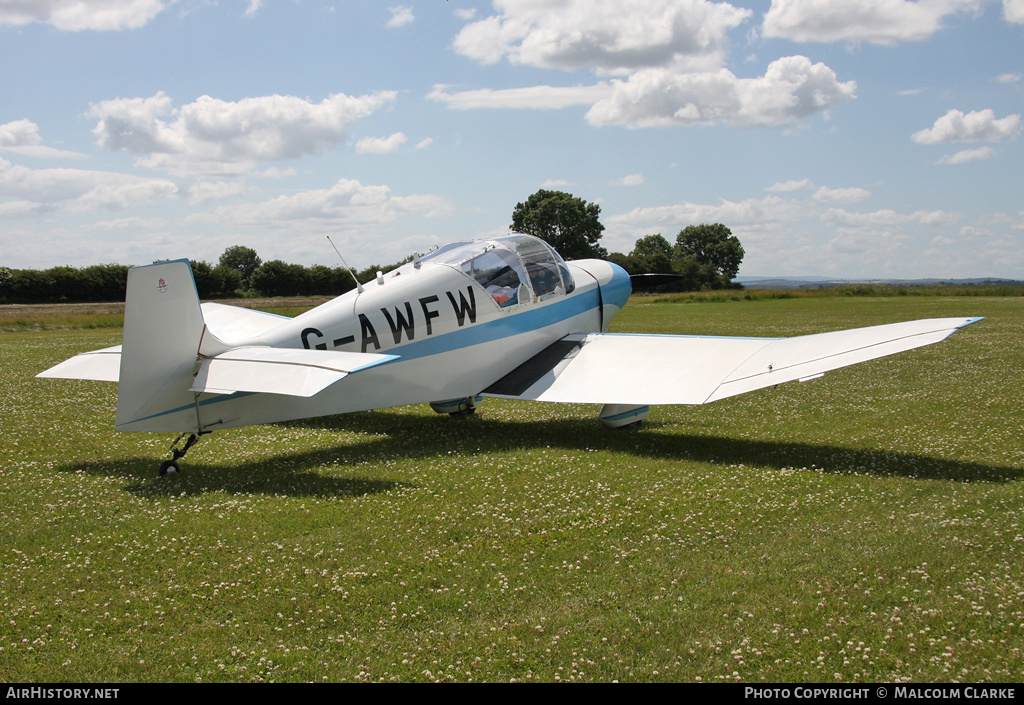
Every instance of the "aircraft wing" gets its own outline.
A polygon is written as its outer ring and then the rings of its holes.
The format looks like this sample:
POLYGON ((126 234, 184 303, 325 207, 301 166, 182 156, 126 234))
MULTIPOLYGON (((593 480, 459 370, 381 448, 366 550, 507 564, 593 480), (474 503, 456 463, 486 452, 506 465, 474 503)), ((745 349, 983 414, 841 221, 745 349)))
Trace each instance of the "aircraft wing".
POLYGON ((690 336, 597 334, 571 335, 561 339, 483 391, 486 396, 557 402, 615 404, 702 404, 781 383, 818 377, 827 371, 941 341, 960 328, 981 319, 977 318, 947 318, 922 320, 787 338, 745 338, 690 336))
POLYGON ((267 393, 306 397, 310 397, 350 374, 397 359, 395 355, 367 353, 290 349, 263 347, 239 347, 217 355, 201 359, 190 391, 220 394, 239 392, 267 393))

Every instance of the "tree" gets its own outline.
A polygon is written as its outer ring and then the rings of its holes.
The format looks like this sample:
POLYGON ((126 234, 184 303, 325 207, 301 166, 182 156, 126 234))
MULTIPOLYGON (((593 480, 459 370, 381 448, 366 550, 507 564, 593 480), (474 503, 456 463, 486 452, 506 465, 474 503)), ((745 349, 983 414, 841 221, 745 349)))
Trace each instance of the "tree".
POLYGON ((218 262, 219 266, 229 267, 239 272, 241 276, 242 286, 248 288, 253 274, 263 262, 254 249, 243 246, 237 245, 225 249, 218 262))
POLYGON ((272 297, 306 295, 310 287, 310 276, 308 270, 301 265, 286 263, 280 260, 272 260, 262 264, 253 275, 251 283, 251 288, 263 295, 272 297))
POLYGON ((672 245, 660 234, 646 236, 637 240, 634 247, 629 256, 634 259, 638 271, 644 273, 672 273, 672 262, 674 253, 672 245))
POLYGON ((738 239, 732 235, 731 230, 721 223, 688 226, 677 235, 675 250, 677 260, 690 258, 700 265, 710 265, 722 279, 722 285, 728 285, 737 274, 745 252, 738 239))
POLYGON ((516 205, 512 217, 511 230, 539 237, 551 245, 566 259, 602 258, 607 256, 607 251, 598 244, 605 227, 599 222, 600 206, 563 192, 540 189, 524 202, 516 205))
POLYGON ((4 301, 9 290, 12 284, 12 274, 10 269, 6 267, 0 266, 0 301, 4 301))
POLYGON ((214 267, 209 263, 205 261, 190 260, 193 276, 200 298, 206 299, 231 297, 236 295, 236 291, 240 285, 240 275, 238 271, 232 268, 221 265, 214 267))

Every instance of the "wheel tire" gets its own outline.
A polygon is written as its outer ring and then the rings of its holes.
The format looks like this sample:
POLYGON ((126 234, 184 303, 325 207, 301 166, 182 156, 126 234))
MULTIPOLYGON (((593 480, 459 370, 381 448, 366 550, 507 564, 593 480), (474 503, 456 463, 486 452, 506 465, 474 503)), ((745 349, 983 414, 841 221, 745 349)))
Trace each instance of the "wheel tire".
POLYGON ((159 476, 162 477, 169 474, 176 474, 180 472, 180 467, 176 460, 166 460, 161 463, 159 470, 159 476))

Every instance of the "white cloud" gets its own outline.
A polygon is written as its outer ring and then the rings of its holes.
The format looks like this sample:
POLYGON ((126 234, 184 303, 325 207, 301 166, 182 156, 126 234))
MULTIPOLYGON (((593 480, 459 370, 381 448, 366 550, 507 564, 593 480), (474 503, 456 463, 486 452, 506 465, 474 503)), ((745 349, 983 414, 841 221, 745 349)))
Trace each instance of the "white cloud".
POLYGON ((737 127, 777 127, 791 125, 815 113, 822 112, 855 97, 855 82, 839 82, 831 68, 798 55, 772 61, 761 78, 739 78, 723 66, 729 50, 728 34, 754 13, 725 3, 706 0, 559 0, 555 12, 548 0, 494 0, 495 14, 465 25, 452 46, 459 52, 486 65, 507 58, 510 63, 568 70, 587 68, 599 74, 623 76, 591 86, 556 87, 547 85, 505 90, 478 89, 451 93, 448 86, 436 85, 428 97, 456 109, 494 108, 509 109, 559 109, 573 105, 591 105, 586 118, 592 125, 620 125, 630 127, 661 127, 698 124, 725 124, 737 127))
POLYGON ((799 206, 775 196, 761 199, 749 199, 739 202, 733 202, 723 199, 721 203, 712 205, 704 204, 684 203, 675 205, 637 208, 623 214, 610 216, 606 219, 607 223, 619 226, 655 226, 673 227, 706 222, 721 222, 730 224, 730 226, 760 224, 793 220, 801 212, 799 206))
POLYGON ((36 124, 26 119, 23 119, 0 125, 0 149, 8 149, 38 145, 41 141, 36 124))
POLYGON ((515 109, 560 109, 575 105, 590 105, 611 94, 611 87, 607 84, 602 83, 592 86, 555 87, 551 86, 537 86, 501 90, 481 89, 448 93, 448 86, 437 84, 428 95, 428 99, 444 103, 451 108, 461 110, 486 108, 515 109))
POLYGON ((833 189, 823 186, 817 190, 813 196, 814 199, 820 202, 841 203, 853 203, 862 201, 870 196, 870 192, 862 188, 857 187, 833 189))
POLYGON ((30 120, 24 119, 0 125, 0 151, 9 151, 27 156, 47 158, 81 158, 86 155, 71 151, 60 150, 42 145, 42 140, 39 134, 38 126, 30 120))
POLYGON ((616 186, 636 186, 643 185, 645 182, 644 175, 637 173, 639 174, 631 174, 611 182, 611 185, 616 186))
POLYGON ((827 224, 872 229, 915 223, 926 225, 940 225, 954 222, 961 216, 957 213, 952 213, 944 211, 917 211, 909 214, 899 213, 890 209, 884 209, 868 213, 851 212, 844 209, 835 208, 827 210, 820 219, 827 224))
POLYGON ((159 228, 165 228, 169 225, 165 219, 157 218, 126 217, 122 218, 100 221, 81 226, 83 230, 113 231, 120 230, 134 231, 144 229, 149 230, 159 228))
POLYGON ((203 205, 211 202, 225 200, 241 195, 245 192, 248 187, 243 181, 199 181, 189 188, 189 204, 193 206, 203 205))
MULTIPOLYGON (((1011 73, 1004 73, 996 76, 994 80, 999 83, 1008 84, 1015 84, 1020 82, 1021 78, 1021 74, 1011 73)), ((1020 1, 1024 4, 1024 0, 1020 1)))
POLYGON ((973 226, 965 226, 960 229, 959 234, 964 237, 970 238, 987 237, 992 236, 992 231, 985 229, 980 229, 973 226))
POLYGON ((545 189, 552 189, 572 186, 577 185, 573 182, 562 179, 549 179, 541 184, 540 188, 545 189))
POLYGON ((101 146, 113 150, 125 150, 139 156, 138 165, 184 175, 209 174, 220 175, 243 174, 253 171, 257 162, 287 160, 318 153, 346 140, 350 126, 396 98, 394 92, 382 92, 356 97, 339 94, 333 95, 318 104, 297 97, 274 95, 228 102, 205 96, 179 109, 174 108, 170 98, 161 92, 152 97, 108 100, 91 106, 89 115, 100 119, 94 131, 101 146))
POLYGON ((485 64, 495 63, 506 56, 511 63, 570 70, 588 66, 607 73, 620 73, 672 63, 707 69, 719 66, 728 49, 728 33, 752 15, 752 11, 705 0, 559 0, 555 8, 550 0, 494 0, 498 14, 467 24, 452 43, 456 51, 485 64))
POLYGON ((298 174, 297 169, 290 167, 285 169, 281 169, 275 166, 261 171, 255 171, 250 176, 271 179, 282 179, 292 177, 298 174))
POLYGON ((988 159, 997 153, 992 147, 986 146, 978 148, 960 151, 952 155, 948 155, 941 158, 937 163, 940 164, 953 165, 965 163, 972 161, 988 159))
POLYGON ((1004 18, 1010 22, 1024 24, 1024 0, 1003 0, 1003 4, 1004 18))
POLYGON ((175 197, 179 191, 177 185, 165 179, 153 179, 112 172, 72 169, 31 169, 0 159, 0 198, 8 197, 12 199, 0 205, 0 212, 22 216, 38 215, 56 211, 79 212, 101 209, 119 210, 156 202, 175 197))
POLYGON ((613 81, 613 95, 597 102, 587 114, 587 121, 596 125, 614 124, 638 127, 725 123, 737 127, 777 127, 793 124, 815 113, 827 110, 855 97, 856 82, 839 83, 834 72, 822 63, 813 64, 804 56, 791 56, 772 61, 763 77, 751 79, 739 78, 726 69, 704 73, 679 73, 663 69, 650 69, 638 72, 625 81, 613 81))
POLYGON ((20 26, 35 22, 44 22, 64 31, 98 30, 102 31, 134 29, 144 26, 166 7, 160 0, 15 0, 0 3, 0 26, 7 25, 20 26))
POLYGON ((249 0, 249 4, 246 9, 244 14, 248 17, 253 17, 258 11, 262 6, 262 0, 249 0))
POLYGON ((783 182, 778 182, 767 188, 767 192, 791 192, 801 190, 811 189, 815 187, 814 183, 809 179, 793 180, 783 182))
POLYGON ((835 255, 855 256, 859 259, 867 257, 870 264, 876 265, 882 262, 890 262, 905 250, 905 243, 909 239, 906 234, 884 230, 841 230, 827 245, 828 252, 835 255))
POLYGON ((368 154, 386 154, 398 152, 401 147, 407 140, 406 134, 399 132, 384 138, 367 137, 359 140, 356 144, 354 149, 357 153, 368 154))
POLYGON ((861 2, 849 2, 845 0, 773 0, 764 20, 763 33, 764 37, 789 39, 801 42, 833 42, 837 41, 864 42, 889 45, 906 41, 920 41, 928 38, 941 29, 943 20, 954 13, 977 10, 986 0, 873 0, 861 2))
POLYGON ((412 23, 415 19, 412 7, 406 6, 397 6, 389 8, 390 17, 385 26, 389 28, 398 28, 412 23))
POLYGON ((430 195, 395 196, 387 186, 365 185, 356 180, 342 179, 330 188, 305 191, 289 195, 283 195, 261 203, 234 204, 217 208, 212 214, 198 214, 189 218, 191 222, 211 221, 238 226, 270 226, 279 225, 294 227, 303 221, 307 223, 324 222, 329 227, 348 225, 372 225, 390 222, 404 215, 414 214, 429 218, 445 217, 451 214, 451 205, 442 197, 430 195))
POLYGON ((911 138, 915 143, 927 145, 950 142, 977 141, 999 141, 1007 137, 1017 136, 1021 129, 1021 116, 1016 114, 996 120, 993 110, 989 109, 967 113, 954 109, 948 111, 945 115, 936 120, 932 128, 925 129, 913 134, 911 138))
POLYGON ((433 143, 433 138, 427 137, 422 140, 415 145, 415 149, 419 150, 429 148, 433 143))

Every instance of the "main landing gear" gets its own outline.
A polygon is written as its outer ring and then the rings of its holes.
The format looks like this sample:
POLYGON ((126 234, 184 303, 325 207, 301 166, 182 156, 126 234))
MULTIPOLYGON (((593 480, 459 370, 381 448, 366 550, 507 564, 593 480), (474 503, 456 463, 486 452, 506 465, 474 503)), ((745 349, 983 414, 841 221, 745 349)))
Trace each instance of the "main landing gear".
POLYGON ((476 411, 477 405, 483 400, 483 396, 479 396, 430 403, 432 410, 439 414, 447 414, 453 417, 463 417, 473 415, 476 411))
POLYGON ((176 474, 180 472, 180 467, 177 461, 185 456, 188 450, 197 443, 200 437, 208 432, 191 433, 182 448, 175 447, 186 434, 182 432, 171 445, 172 459, 163 461, 160 465, 159 472, 160 477, 170 474, 176 474))

